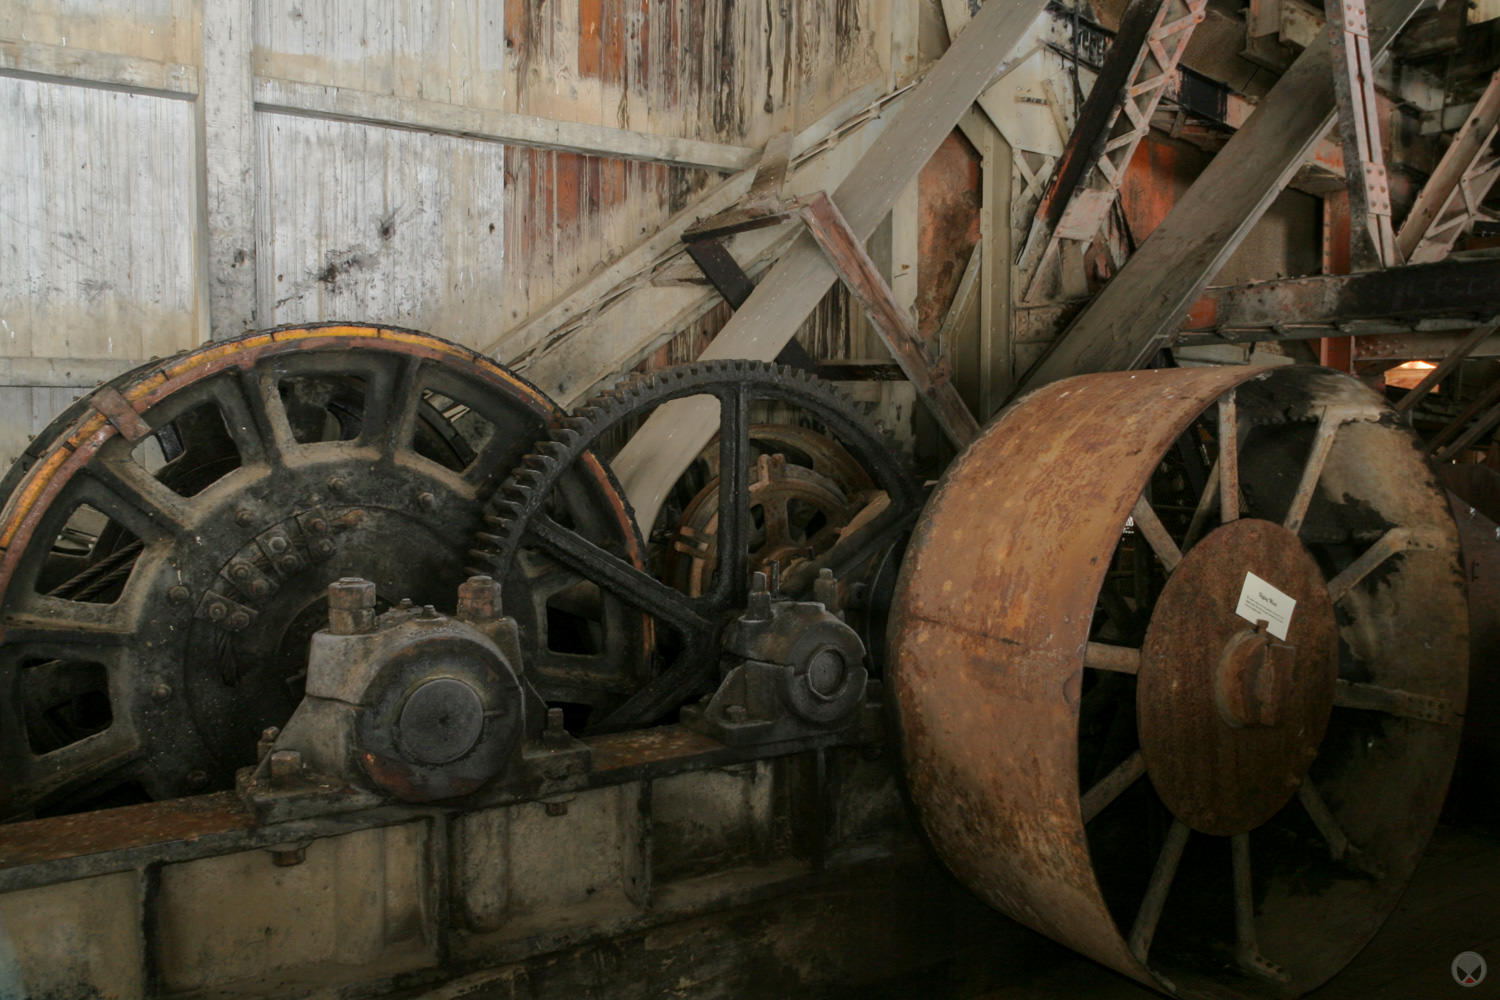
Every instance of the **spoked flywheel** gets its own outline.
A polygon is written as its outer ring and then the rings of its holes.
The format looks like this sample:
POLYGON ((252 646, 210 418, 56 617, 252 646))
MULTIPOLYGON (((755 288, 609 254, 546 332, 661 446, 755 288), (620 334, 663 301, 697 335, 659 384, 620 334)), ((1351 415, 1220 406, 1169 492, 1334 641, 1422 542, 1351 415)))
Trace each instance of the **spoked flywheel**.
MULTIPOLYGON (((327 621, 325 588, 343 575, 374 580, 382 606, 405 598, 441 606, 450 603, 486 499, 560 414, 541 392, 480 355, 436 338, 393 328, 325 326, 258 333, 145 366, 102 386, 53 422, 3 483, 8 495, 0 522, 0 762, 0 817, 228 787, 236 768, 252 762, 260 731, 284 723, 300 699, 309 637, 327 621)), ((639 559, 624 501, 601 465, 587 456, 572 469, 561 503, 581 532, 639 559)), ((613 605, 603 619, 623 670, 641 670, 649 655, 649 621, 613 605)), ((518 618, 532 648, 548 645, 545 596, 520 577, 503 581, 506 611, 518 618)))
POLYGON ((1106 374, 1063 380, 1023 398, 951 467, 918 525, 897 587, 891 642, 895 696, 913 797, 940 855, 976 892, 1019 920, 1149 985, 1181 995, 1293 996, 1321 984, 1351 960, 1394 906, 1436 821, 1455 756, 1466 687, 1467 621, 1455 530, 1441 494, 1413 439, 1380 400, 1352 379, 1315 368, 1218 368, 1106 374))
POLYGON ((920 505, 920 492, 892 448, 869 429, 867 421, 832 387, 800 372, 761 363, 735 361, 687 365, 632 378, 586 404, 539 446, 495 497, 487 526, 478 536, 474 556, 486 572, 573 573, 584 579, 575 596, 580 613, 606 595, 651 617, 660 661, 656 675, 625 687, 580 658, 573 666, 560 656, 527 669, 545 698, 587 709, 577 723, 596 728, 621 728, 656 723, 718 683, 720 632, 746 607, 752 571, 779 567, 779 589, 786 597, 811 599, 821 573, 838 587, 860 593, 851 614, 872 612, 867 588, 856 588, 905 537, 920 505), (596 448, 604 460, 658 405, 691 396, 711 400, 719 428, 717 472, 689 505, 688 533, 667 531, 680 559, 668 561, 669 583, 585 537, 557 509, 559 486, 575 463, 596 448), (803 433, 764 427, 766 413, 796 412, 803 433), (786 448, 803 454, 808 465, 793 464, 760 448, 786 448))

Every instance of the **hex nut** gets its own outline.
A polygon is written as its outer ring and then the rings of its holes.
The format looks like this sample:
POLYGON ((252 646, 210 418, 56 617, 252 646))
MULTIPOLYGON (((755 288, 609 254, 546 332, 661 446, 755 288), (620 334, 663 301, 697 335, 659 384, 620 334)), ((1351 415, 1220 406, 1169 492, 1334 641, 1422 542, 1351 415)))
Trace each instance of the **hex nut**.
POLYGON ((329 618, 329 631, 337 635, 349 635, 365 633, 375 630, 375 618, 376 588, 372 582, 356 577, 344 577, 328 586, 329 618))
POLYGON ((492 577, 485 575, 476 575, 461 584, 458 591, 458 601, 457 616, 460 620, 470 623, 481 623, 494 621, 501 616, 501 587, 492 577))

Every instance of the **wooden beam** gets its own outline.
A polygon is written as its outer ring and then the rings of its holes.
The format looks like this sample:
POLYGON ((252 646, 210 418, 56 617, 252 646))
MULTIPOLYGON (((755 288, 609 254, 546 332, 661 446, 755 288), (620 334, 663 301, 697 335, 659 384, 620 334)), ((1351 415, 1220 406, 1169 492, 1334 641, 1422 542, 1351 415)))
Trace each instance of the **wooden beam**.
POLYGON ((252 59, 252 0, 216 0, 203 8, 203 79, 198 111, 201 209, 199 213, 199 282, 207 290, 207 333, 214 339, 231 338, 258 328, 256 248, 256 138, 252 59))
POLYGON ((808 199, 800 213, 810 232, 852 294, 863 307, 880 337, 952 443, 961 450, 978 435, 979 426, 952 384, 951 371, 930 357, 909 313, 898 304, 894 294, 833 202, 823 193, 808 199))
MULTIPOLYGON (((614 379, 688 323, 694 321, 716 305, 720 297, 710 289, 654 285, 653 274, 682 252, 684 234, 701 220, 732 208, 750 192, 758 171, 750 167, 722 181, 672 217, 643 242, 483 347, 483 351, 521 370, 563 406, 572 405, 602 382, 614 379)), ((842 179, 859 161, 884 123, 878 111, 896 95, 884 95, 878 82, 857 90, 791 141, 791 154, 797 165, 786 183, 791 194, 817 190, 842 179)), ((735 236, 727 245, 746 272, 756 273, 763 254, 772 249, 784 250, 787 238, 775 229, 735 236)))
MULTIPOLYGON (((1243 240, 1332 124, 1335 105, 1329 47, 1316 44, 1302 53, 1139 249, 1021 382, 1020 392, 1079 373, 1127 369, 1145 364, 1170 342, 1194 300, 1243 240)), ((1371 56, 1376 60, 1424 0, 1375 0, 1371 7, 1371 56)))
POLYGON ((194 66, 69 46, 53 45, 22 40, 0 39, 0 75, 74 85, 116 88, 149 95, 188 100, 196 98, 199 88, 199 70, 194 66))
POLYGON ((336 119, 386 127, 406 128, 473 139, 592 155, 724 171, 739 171, 753 164, 760 157, 757 149, 532 116, 497 110, 269 78, 257 78, 255 85, 255 105, 261 110, 336 119))
POLYGON ((140 360, 116 358, 8 357, 0 357, 0 386, 32 388, 92 388, 100 382, 112 378, 144 363, 140 360))
MULTIPOLYGON (((1005 60, 1042 7, 1040 1, 985 4, 940 59, 929 68, 867 154, 831 196, 860 240, 867 239, 963 114, 1005 66, 1005 60)), ((703 354, 704 359, 740 358, 773 359, 837 279, 811 235, 805 233, 772 269, 703 354)), ((698 443, 682 437, 685 408, 660 408, 618 455, 613 465, 643 524, 651 524, 667 490, 712 435, 716 421, 691 426, 686 433, 698 443)))
POLYGON ((1402 333, 1414 330, 1468 329, 1494 313, 1500 280, 1500 259, 1452 260, 1355 274, 1329 274, 1208 288, 1197 301, 1179 339, 1183 342, 1218 340, 1242 343, 1270 340, 1309 339, 1343 333, 1363 334, 1402 333))
POLYGON ((1473 179, 1484 176, 1482 160, 1492 148, 1500 122, 1500 71, 1497 71, 1419 194, 1396 236, 1396 244, 1403 260, 1416 263, 1438 260, 1446 255, 1471 218, 1472 212, 1488 191, 1489 183, 1481 190, 1473 190, 1473 179), (1465 180, 1471 182, 1465 190, 1465 180))

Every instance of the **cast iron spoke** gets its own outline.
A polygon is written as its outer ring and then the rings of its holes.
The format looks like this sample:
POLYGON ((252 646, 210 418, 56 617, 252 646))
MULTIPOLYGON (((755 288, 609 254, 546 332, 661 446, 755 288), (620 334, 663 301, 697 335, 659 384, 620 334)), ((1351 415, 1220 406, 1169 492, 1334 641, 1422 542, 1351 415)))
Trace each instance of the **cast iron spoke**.
POLYGON ((422 359, 414 355, 398 355, 383 359, 366 386, 363 421, 358 441, 362 446, 374 446, 387 456, 410 448, 413 440, 417 406, 421 399, 420 382, 422 359))
POLYGON ((1181 552, 1147 499, 1143 494, 1137 501, 1132 511, 1132 517, 1139 532, 1146 540, 1161 562, 1169 575, 1181 560, 1181 552))
POLYGON ((1332 447, 1335 436, 1342 422, 1341 418, 1325 410, 1320 420, 1309 455, 1304 466, 1301 477, 1282 526, 1295 534, 1299 532, 1307 514, 1316 486, 1332 447))
POLYGON ((713 625, 693 607, 692 599, 677 590, 658 581, 649 574, 598 546, 575 532, 561 526, 543 514, 538 514, 528 524, 527 536, 550 555, 628 604, 666 621, 689 635, 707 634, 713 625))
POLYGON ((487 486, 502 479, 518 459, 515 439, 496 430, 482 445, 462 472, 463 479, 484 494, 489 492, 487 486))
POLYGON ((720 482, 718 494, 718 528, 716 576, 712 591, 719 600, 735 607, 743 607, 748 599, 749 533, 751 527, 748 460, 750 452, 749 429, 749 396, 743 385, 736 385, 720 396, 720 482))
POLYGON ((103 513, 116 520, 144 542, 182 537, 188 533, 188 501, 172 490, 121 451, 109 456, 101 455, 82 469, 98 488, 85 491, 89 502, 103 513))
POLYGON ((1179 865, 1190 829, 1180 820, 1174 819, 1158 857, 1144 897, 1131 928, 1129 939, 1129 950, 1139 962, 1145 963, 1169 891, 1179 865))
POLYGON ((1333 705, 1342 708, 1371 711, 1420 721, 1459 726, 1463 719, 1455 712, 1452 702, 1445 698, 1420 694, 1374 684, 1352 682, 1341 678, 1336 683, 1333 700, 1333 705))
POLYGON ((11 809, 17 810, 27 805, 45 802, 59 795, 92 785, 98 785, 127 768, 143 754, 140 741, 132 730, 124 724, 115 724, 102 731, 45 754, 37 756, 28 751, 6 763, 14 772, 6 777, 24 799, 11 801, 11 809))
MULTIPOLYGON (((43 616, 35 614, 20 613, 7 616, 0 631, 6 646, 15 647, 37 645, 52 650, 65 648, 73 650, 72 655, 97 659, 101 651, 127 646, 135 640, 135 632, 108 627, 79 618, 43 616)), ((73 603, 53 600, 51 605, 64 606, 73 603)))
POLYGON ((221 409, 226 429, 239 452, 242 464, 264 463, 273 465, 279 463, 285 450, 293 441, 284 406, 274 380, 259 374, 253 369, 238 370, 229 377, 215 380, 211 388, 213 397, 221 409))
POLYGON ((595 731, 611 731, 641 726, 657 720, 667 712, 683 703, 685 698, 712 688, 718 672, 717 661, 708 644, 691 637, 682 651, 675 657, 672 666, 648 682, 618 707, 609 712, 597 726, 590 727, 595 731))
POLYGON ((1236 958, 1241 967, 1253 974, 1277 981, 1287 981, 1288 977, 1281 967, 1266 959, 1259 951, 1254 921, 1253 883, 1249 847, 1249 832, 1232 835, 1231 841, 1236 939, 1236 958))
POLYGON ((1141 650, 1137 648, 1090 641, 1086 646, 1084 656, 1084 666, 1089 668, 1136 675, 1140 669, 1141 650))
POLYGON ((1081 798, 1080 808, 1083 822, 1087 824, 1147 772, 1141 750, 1137 750, 1089 789, 1081 798))

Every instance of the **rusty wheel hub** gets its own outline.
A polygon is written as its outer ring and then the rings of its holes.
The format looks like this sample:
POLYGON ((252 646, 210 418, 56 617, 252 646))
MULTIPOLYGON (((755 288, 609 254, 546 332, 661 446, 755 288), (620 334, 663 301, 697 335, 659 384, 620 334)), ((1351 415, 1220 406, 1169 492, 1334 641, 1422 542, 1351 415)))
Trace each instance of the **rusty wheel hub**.
POLYGON ((1188 552, 1169 578, 1153 611, 1142 649, 1136 705, 1141 751, 1154 788, 1172 814, 1199 832, 1227 836, 1261 826, 1293 797, 1322 739, 1332 705, 1336 676, 1337 638, 1332 607, 1319 567, 1294 534, 1273 523, 1246 517, 1216 530, 1188 552), (1238 615, 1242 596, 1271 615, 1264 603, 1278 594, 1294 602, 1288 629, 1282 638, 1238 615))

